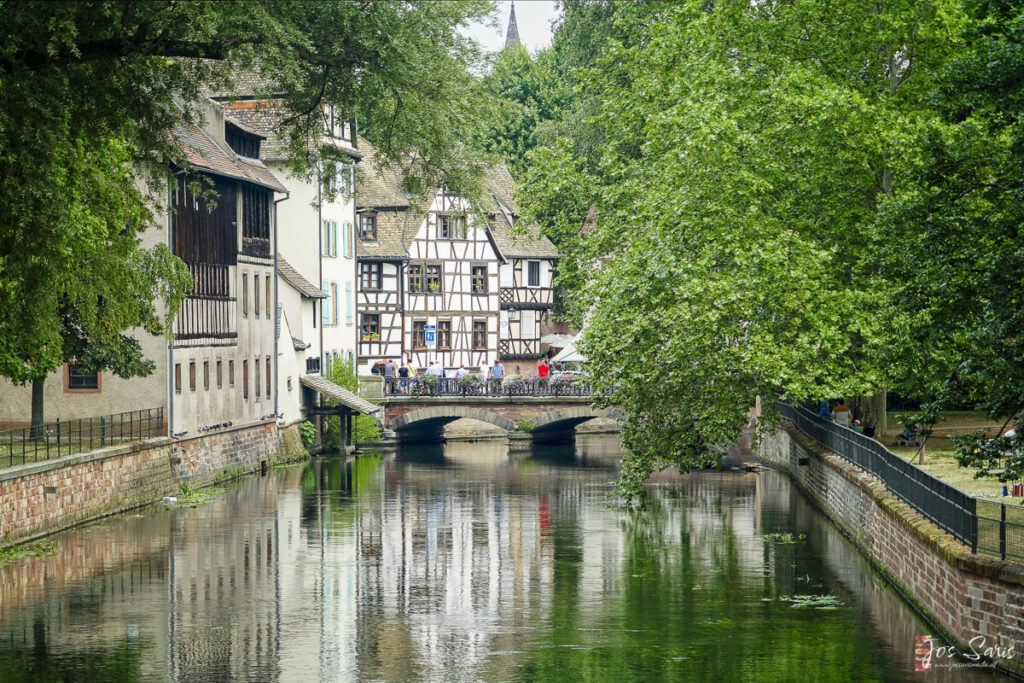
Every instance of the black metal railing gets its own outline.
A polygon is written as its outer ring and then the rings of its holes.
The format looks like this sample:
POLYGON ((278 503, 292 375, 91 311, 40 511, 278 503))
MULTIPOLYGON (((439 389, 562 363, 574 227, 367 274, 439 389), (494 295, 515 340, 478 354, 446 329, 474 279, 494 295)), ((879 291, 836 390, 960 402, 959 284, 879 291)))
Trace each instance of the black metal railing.
POLYGON ((477 381, 465 381, 460 378, 449 377, 436 379, 421 375, 415 378, 383 378, 384 394, 427 398, 432 397, 560 397, 571 397, 592 396, 593 389, 576 379, 536 378, 508 381, 496 378, 488 378, 477 381))
POLYGON ((35 426, 0 431, 0 468, 36 462, 113 445, 164 435, 164 410, 160 407, 97 417, 71 420, 58 420, 35 426))
POLYGON ((925 517, 966 545, 975 553, 979 551, 1006 559, 1011 558, 1024 560, 1024 507, 980 500, 942 481, 890 451, 876 440, 821 418, 810 411, 784 402, 779 402, 780 413, 806 435, 847 460, 878 477, 890 491, 925 517))

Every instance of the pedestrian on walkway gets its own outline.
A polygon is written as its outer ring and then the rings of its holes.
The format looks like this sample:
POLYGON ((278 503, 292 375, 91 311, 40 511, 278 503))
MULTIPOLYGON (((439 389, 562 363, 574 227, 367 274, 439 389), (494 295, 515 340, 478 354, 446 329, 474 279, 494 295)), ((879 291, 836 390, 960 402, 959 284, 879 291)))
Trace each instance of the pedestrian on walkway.
POLYGON ((385 393, 395 394, 395 383, 396 365, 391 359, 387 359, 384 369, 384 373, 385 393))
POLYGON ((827 420, 831 420, 831 411, 829 405, 829 401, 826 399, 822 399, 820 403, 819 410, 819 418, 827 420))
POLYGON ((831 413, 832 420, 838 425, 849 428, 853 411, 846 407, 843 399, 839 399, 836 406, 831 413))

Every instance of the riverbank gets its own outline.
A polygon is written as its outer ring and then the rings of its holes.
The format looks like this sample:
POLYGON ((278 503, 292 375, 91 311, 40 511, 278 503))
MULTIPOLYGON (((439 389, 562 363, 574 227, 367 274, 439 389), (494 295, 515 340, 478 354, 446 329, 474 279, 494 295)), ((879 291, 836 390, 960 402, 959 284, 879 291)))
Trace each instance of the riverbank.
POLYGON ((274 420, 221 429, 187 439, 157 438, 105 448, 0 470, 0 547, 27 542, 88 521, 151 504, 186 487, 194 489, 265 469, 274 464, 306 455, 296 424, 279 430, 274 420))
POLYGON ((761 439, 758 458, 789 473, 803 493, 816 503, 886 578, 961 652, 970 653, 979 642, 992 649, 990 656, 1003 668, 1018 675, 1024 673, 1024 566, 974 553, 896 498, 879 480, 799 433, 791 424, 785 423, 776 433, 761 439))

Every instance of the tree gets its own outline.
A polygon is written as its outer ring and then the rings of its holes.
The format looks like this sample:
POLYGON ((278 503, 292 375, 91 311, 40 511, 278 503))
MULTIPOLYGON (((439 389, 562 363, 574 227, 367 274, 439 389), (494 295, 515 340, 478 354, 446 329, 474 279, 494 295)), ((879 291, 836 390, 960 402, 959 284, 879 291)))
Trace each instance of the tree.
MULTIPOLYGON (((589 321, 581 349, 590 360, 592 381, 607 401, 624 407, 630 417, 622 435, 628 451, 620 483, 628 494, 637 494, 650 471, 670 465, 698 466, 714 460, 715 449, 735 441, 756 398, 864 394, 891 385, 894 339, 911 343, 883 326, 897 290, 874 260, 890 240, 880 216, 902 190, 897 163, 923 129, 935 127, 938 113, 928 97, 936 88, 935 74, 949 61, 960 14, 945 2, 829 5, 800 1, 789 3, 677 3, 653 6, 649 15, 615 22, 629 40, 609 40, 596 69, 581 84, 600 105, 596 120, 604 135, 598 163, 578 163, 569 141, 532 153, 561 167, 571 165, 596 212, 596 227, 581 240, 581 255, 598 268, 574 287, 579 313, 589 321)), ((542 196, 554 196, 550 182, 539 185, 542 196)))
MULTIPOLYGON (((927 401, 918 415, 910 418, 927 426, 936 423, 944 409, 969 402, 1003 423, 999 435, 1024 411, 1024 208, 1024 97, 1024 20, 1019 2, 969 2, 969 14, 957 39, 964 49, 944 67, 935 97, 942 121, 919 135, 905 166, 913 188, 888 207, 887 220, 893 243, 883 263, 887 277, 899 284, 891 317, 916 339, 900 360, 901 383, 927 401)), ((999 467, 1001 481, 1016 481, 1024 474, 1024 438, 992 437, 984 430, 956 439, 957 460, 986 476, 999 467)))
POLYGON ((163 295, 171 313, 182 292, 182 271, 162 249, 144 250, 136 240, 149 217, 146 187, 158 197, 169 164, 185 165, 168 132, 179 119, 171 98, 184 104, 188 116, 196 116, 194 105, 205 91, 230 89, 235 74, 253 75, 261 88, 284 100, 296 115, 286 123, 296 170, 313 173, 323 130, 324 106, 364 119, 385 159, 401 163, 405 174, 425 180, 423 186, 471 184, 475 167, 464 162, 466 133, 480 110, 479 90, 467 69, 478 56, 458 27, 490 10, 488 3, 122 2, 0 2, 0 190, 6 199, 0 207, 0 373, 18 383, 41 380, 71 354, 88 366, 135 374, 149 370, 123 332, 135 326, 155 332, 168 330, 151 307, 154 295, 163 295))

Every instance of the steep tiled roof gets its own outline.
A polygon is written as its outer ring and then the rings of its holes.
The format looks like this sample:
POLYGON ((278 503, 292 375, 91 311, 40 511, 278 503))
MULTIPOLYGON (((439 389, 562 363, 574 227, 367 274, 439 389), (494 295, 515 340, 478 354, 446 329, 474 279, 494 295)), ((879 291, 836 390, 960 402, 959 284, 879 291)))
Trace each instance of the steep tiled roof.
POLYGON ((314 284, 297 271, 292 265, 279 255, 278 258, 278 271, 281 277, 289 284, 293 287, 304 297, 318 299, 326 298, 327 294, 322 291, 314 284))
POLYGON ((225 145, 221 146, 192 121, 181 118, 172 131, 172 136, 184 153, 190 165, 214 174, 243 180, 282 192, 286 191, 284 187, 261 162, 239 157, 225 145))
MULTIPOLYGON (((386 165, 383 174, 378 171, 380 153, 372 144, 360 137, 358 146, 366 152, 366 163, 361 165, 361 174, 356 187, 356 203, 360 211, 377 211, 377 242, 360 242, 358 255, 378 258, 407 256, 426 209, 425 200, 419 197, 412 198, 414 205, 410 207, 410 198, 401 189, 398 170, 386 165), (404 244, 402 222, 407 209, 412 209, 404 230, 404 244)), ((494 243, 504 258, 520 257, 557 258, 557 250, 550 240, 540 235, 536 224, 511 230, 510 221, 514 223, 518 209, 514 196, 514 181, 506 167, 496 164, 487 168, 482 182, 483 192, 480 209, 490 216, 489 227, 494 243)))

